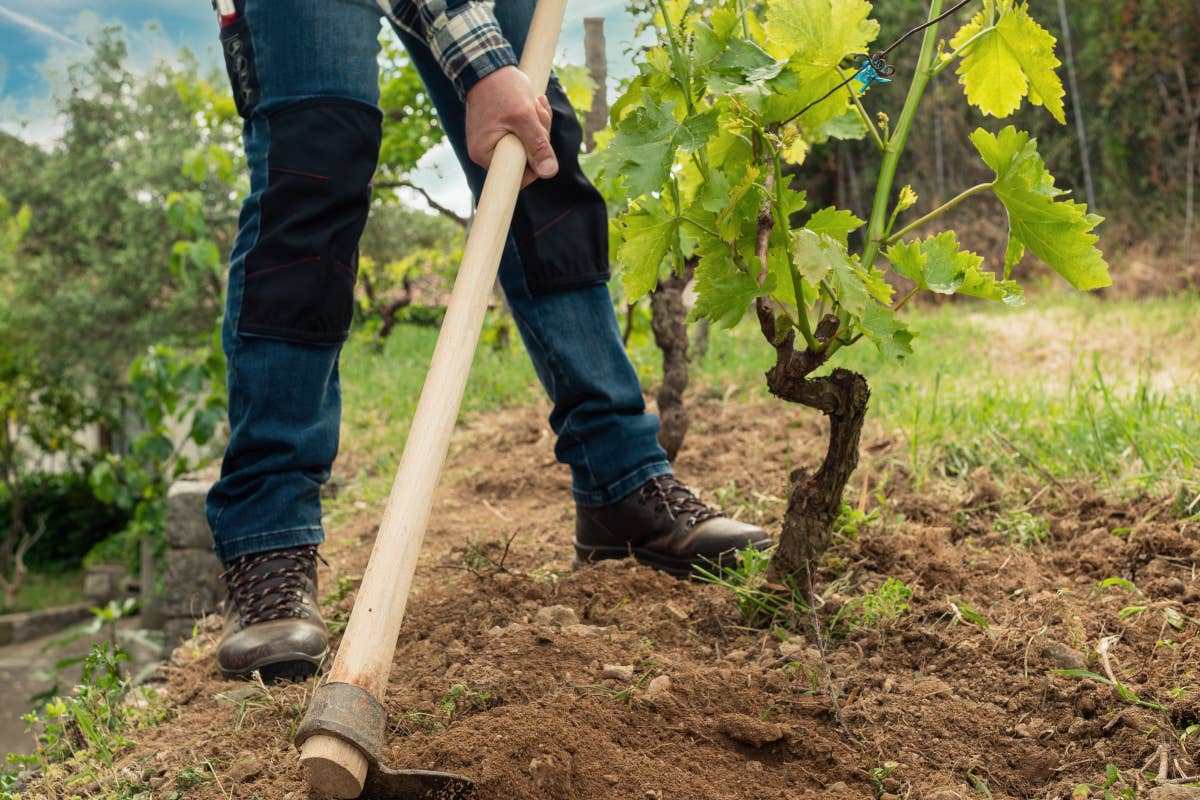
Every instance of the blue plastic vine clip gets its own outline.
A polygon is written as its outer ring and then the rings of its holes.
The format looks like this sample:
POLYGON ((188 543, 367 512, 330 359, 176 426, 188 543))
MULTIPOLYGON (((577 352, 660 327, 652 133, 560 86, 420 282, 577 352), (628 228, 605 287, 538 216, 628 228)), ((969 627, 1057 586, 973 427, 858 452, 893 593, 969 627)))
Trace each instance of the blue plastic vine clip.
MULTIPOLYGON (((875 83, 885 84, 893 82, 883 75, 873 59, 867 58, 862 62, 862 66, 860 70, 853 78, 862 83, 859 93, 864 94, 871 85, 875 83)), ((888 69, 885 65, 882 69, 886 70, 888 69)))

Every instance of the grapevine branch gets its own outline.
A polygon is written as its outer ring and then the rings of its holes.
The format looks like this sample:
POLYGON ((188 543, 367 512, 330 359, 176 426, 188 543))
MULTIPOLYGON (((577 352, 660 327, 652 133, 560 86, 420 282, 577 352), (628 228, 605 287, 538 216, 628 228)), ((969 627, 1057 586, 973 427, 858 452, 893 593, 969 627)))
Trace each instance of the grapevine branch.
POLYGON ((974 195, 994 188, 994 182, 987 182, 971 187, 927 214, 907 225, 898 232, 890 236, 885 240, 885 244, 893 244, 902 240, 905 236, 951 210, 965 200, 974 195))

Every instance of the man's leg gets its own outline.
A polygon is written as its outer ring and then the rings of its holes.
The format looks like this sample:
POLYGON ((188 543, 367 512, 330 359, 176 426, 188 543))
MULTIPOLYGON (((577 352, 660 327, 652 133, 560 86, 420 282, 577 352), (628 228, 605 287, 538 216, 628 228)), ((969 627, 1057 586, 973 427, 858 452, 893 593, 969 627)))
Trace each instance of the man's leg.
POLYGON ((256 668, 292 677, 314 670, 325 654, 327 637, 315 604, 315 547, 322 542, 320 491, 337 452, 341 402, 337 359, 352 318, 357 243, 367 216, 380 139, 377 66, 379 13, 364 4, 333 0, 237 0, 238 20, 223 20, 221 39, 239 112, 245 117, 244 141, 251 179, 232 256, 221 341, 226 354, 231 434, 219 480, 210 493, 206 507, 218 557, 228 566, 227 628, 217 658, 226 675, 244 675, 256 668))
MULTIPOLYGON (((604 277, 591 265, 574 273, 562 264, 574 254, 581 260, 606 262, 607 225, 599 197, 577 165, 582 131, 561 87, 553 80, 547 93, 554 113, 551 135, 561 171, 549 191, 538 192, 541 183, 524 190, 498 275, 537 373, 554 405, 549 422, 557 435, 556 456, 571 469, 578 514, 576 534, 577 562, 633 554, 649 564, 686 576, 698 562, 744 546, 768 542, 762 530, 726 520, 702 505, 673 478, 664 452, 657 442, 658 419, 645 411, 640 383, 625 351, 604 277), (538 281, 564 287, 557 291, 531 290, 530 272, 538 281), (532 258, 547 257, 531 270, 522 253, 532 258), (546 207, 557 200, 564 208, 546 207)), ((466 156, 463 105, 422 41, 398 31, 438 110, 444 128, 477 198, 486 173, 466 156)), ((498 0, 494 11, 506 38, 520 54, 533 10, 533 0, 498 0)))

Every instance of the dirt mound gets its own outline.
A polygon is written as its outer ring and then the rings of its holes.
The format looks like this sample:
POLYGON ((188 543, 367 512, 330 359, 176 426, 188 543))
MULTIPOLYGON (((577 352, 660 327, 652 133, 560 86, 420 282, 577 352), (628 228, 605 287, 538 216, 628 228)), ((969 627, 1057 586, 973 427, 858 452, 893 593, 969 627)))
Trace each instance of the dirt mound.
MULTIPOLYGON (((1144 764, 1166 760, 1172 776, 1196 774, 1186 730, 1200 722, 1200 690, 1196 680, 1200 544, 1198 525, 1172 520, 1163 502, 1117 503, 1084 489, 1046 509, 1042 493, 998 489, 982 474, 961 490, 894 496, 860 537, 843 537, 818 577, 822 625, 837 637, 818 641, 810 627, 789 633, 745 628, 732 595, 714 586, 682 582, 621 561, 569 573, 572 516, 567 475, 553 464, 552 439, 542 422, 545 408, 474 417, 456 437, 396 655, 386 705, 391 728, 385 752, 389 765, 458 771, 479 781, 479 800, 862 798, 1070 797, 1079 784, 1103 785, 1109 764, 1133 787, 1144 764), (896 578, 912 592, 871 617, 861 597, 896 578)), ((150 780, 159 799, 178 786, 177 776, 191 766, 214 779, 194 783, 182 796, 205 800, 309 798, 290 739, 312 687, 256 687, 215 679, 212 633, 179 650, 168 691, 177 707, 171 720, 147 735, 123 765, 150 780)), ((752 407, 713 402, 699 404, 677 471, 731 513, 777 530, 787 469, 816 459, 819 423, 800 411, 785 421, 752 407)), ((331 535, 324 592, 362 572, 376 512, 367 510, 331 535)), ((867 435, 863 495, 874 506, 874 469, 894 448, 885 438, 867 435)), ((353 592, 326 607, 334 619, 349 610, 353 592)))

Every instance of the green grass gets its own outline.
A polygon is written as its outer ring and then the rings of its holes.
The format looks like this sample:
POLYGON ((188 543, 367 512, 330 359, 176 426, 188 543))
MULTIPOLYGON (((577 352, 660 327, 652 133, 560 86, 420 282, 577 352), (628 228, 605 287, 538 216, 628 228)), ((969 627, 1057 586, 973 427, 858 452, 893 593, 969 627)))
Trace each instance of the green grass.
MULTIPOLYGON (((873 391, 868 422, 907 443, 900 460, 917 487, 938 479, 961 479, 983 465, 999 478, 1020 473, 1045 483, 1088 482, 1104 492, 1177 494, 1181 513, 1200 513, 1200 379, 1198 297, 1190 295, 1144 300, 1102 300, 1088 295, 1031 294, 1028 305, 1017 309, 966 302, 910 310, 906 318, 917 333, 914 356, 904 362, 886 362, 868 342, 840 351, 835 363, 864 373, 873 391)), ((379 352, 365 336, 354 339, 347 347, 342 367, 345 405, 343 452, 368 460, 366 481, 354 491, 355 500, 380 501, 388 489, 436 340, 436 328, 402 324, 379 352)), ((707 353, 693 364, 692 397, 767 399, 763 374, 771 364, 772 354, 749 317, 731 331, 712 329, 707 353)), ((464 413, 523 405, 543 395, 515 332, 512 343, 499 349, 483 345, 477 353, 463 405, 464 413)), ((647 389, 657 382, 659 355, 639 318, 630 353, 647 389)))
POLYGON ((16 604, 11 608, 0 608, 0 613, 12 613, 22 611, 36 610, 77 603, 83 601, 83 570, 72 570, 60 573, 50 574, 31 573, 26 576, 18 595, 16 604))
MULTIPOLYGON (((998 475, 1019 472, 1066 483, 1083 480, 1103 490, 1179 494, 1181 511, 1200 513, 1200 359, 1196 355, 1200 332, 1195 295, 1169 298, 1106 301, 1084 296, 1035 297, 1019 309, 959 303, 907 315, 917 333, 914 356, 904 362, 887 362, 866 342, 840 352, 835 362, 865 374, 873 390, 868 420, 907 442, 905 462, 918 486, 940 477, 960 478, 985 465, 998 475)), ((708 353, 699 365, 701 392, 714 397, 767 398, 762 372, 770 367, 772 355, 748 320, 732 331, 712 331, 708 353)))

